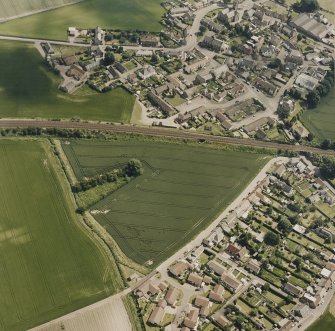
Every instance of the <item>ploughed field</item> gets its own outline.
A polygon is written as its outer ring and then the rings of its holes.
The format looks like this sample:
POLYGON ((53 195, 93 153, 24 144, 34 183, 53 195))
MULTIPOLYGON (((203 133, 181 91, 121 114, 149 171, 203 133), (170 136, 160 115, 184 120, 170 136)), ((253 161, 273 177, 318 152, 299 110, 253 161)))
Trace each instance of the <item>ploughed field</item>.
POLYGON ((36 49, 31 46, 25 45, 21 43, 0 41, 0 117, 19 118, 69 118, 77 117, 87 120, 102 120, 129 123, 134 103, 134 97, 124 89, 118 88, 106 93, 98 93, 85 86, 72 95, 62 92, 57 88, 60 82, 60 78, 48 69, 43 60, 36 49))
POLYGON ((134 158, 141 160, 144 167, 144 174, 138 177, 115 192, 106 197, 91 208, 91 210, 105 211, 105 213, 94 213, 95 218, 114 238, 125 254, 140 264, 152 260, 155 265, 166 259, 175 251, 183 246, 198 233, 209 225, 215 218, 242 190, 254 177, 264 165, 269 158, 267 156, 242 152, 220 150, 202 146, 178 144, 170 142, 166 143, 133 139, 127 140, 120 139, 108 142, 90 141, 70 141, 70 143, 63 143, 63 147, 76 175, 80 179, 105 172, 109 169, 117 168, 134 158))
MULTIPOLYGON (((0 24, 0 34, 59 40, 66 40, 68 27, 73 26, 79 28, 93 28, 98 25, 104 28, 123 29, 123 30, 136 29, 146 31, 159 31, 163 28, 159 22, 164 12, 163 8, 160 4, 162 0, 84 0, 82 2, 15 20, 0 24)), ((5 3, 9 0, 1 0, 5 3)))
POLYGON ((0 269, 0 330, 24 330, 50 320, 99 300, 119 290, 122 286, 118 274, 114 272, 113 263, 105 254, 101 247, 97 245, 82 226, 74 211, 69 190, 64 185, 59 166, 56 161, 47 142, 0 140, 0 269))
POLYGON ((24 15, 32 12, 41 10, 45 10, 56 7, 69 4, 77 1, 75 0, 23 0, 25 1, 19 0, 0 0, 0 20, 14 17, 18 15, 24 15))

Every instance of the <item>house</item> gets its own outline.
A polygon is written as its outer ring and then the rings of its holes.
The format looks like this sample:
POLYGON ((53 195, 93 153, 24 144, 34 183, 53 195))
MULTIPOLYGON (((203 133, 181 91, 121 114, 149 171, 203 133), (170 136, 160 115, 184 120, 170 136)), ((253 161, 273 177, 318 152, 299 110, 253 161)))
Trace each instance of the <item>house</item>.
POLYGON ((310 76, 305 73, 302 73, 296 78, 295 83, 295 84, 309 91, 313 91, 317 86, 319 82, 318 79, 315 78, 310 76))
POLYGON ((157 47, 159 44, 159 37, 152 35, 145 35, 140 38, 141 45, 145 47, 157 47))
POLYGON ((277 175, 278 177, 282 177, 285 172, 286 172, 286 168, 284 164, 279 164, 281 165, 278 165, 276 169, 273 172, 273 174, 277 175))
POLYGON ((197 84, 203 84, 208 82, 214 79, 213 78, 213 77, 211 73, 208 73, 204 74, 197 74, 194 82, 197 84))
POLYGON ((328 268, 323 268, 320 273, 320 274, 322 277, 327 279, 330 278, 330 277, 332 273, 332 271, 327 269, 328 268))
POLYGON ((224 114, 219 111, 218 110, 215 114, 216 119, 220 122, 221 125, 224 129, 229 130, 232 128, 232 124, 228 121, 228 119, 224 114))
POLYGON ((150 315, 149 320, 148 318, 148 323, 152 325, 156 325, 159 326, 162 322, 164 318, 165 312, 163 308, 161 307, 156 306, 150 315))
POLYGON ((225 42, 217 38, 208 36, 205 36, 201 44, 203 47, 208 48, 217 52, 223 52, 228 50, 229 49, 229 45, 225 42))
POLYGON ((128 70, 124 65, 119 62, 115 62, 114 65, 114 66, 116 69, 117 70, 122 74, 127 72, 128 70))
POLYGON ((223 300, 224 287, 220 284, 216 284, 214 288, 210 291, 209 295, 209 299, 213 301, 213 302, 222 303, 224 299, 223 300))
POLYGON ((162 112, 163 114, 167 116, 171 116, 176 112, 174 108, 174 107, 169 104, 159 96, 152 92, 152 91, 148 91, 150 92, 147 94, 148 99, 153 105, 158 107, 162 112))
POLYGON ((215 315, 213 319, 214 323, 218 325, 219 327, 223 328, 229 324, 230 324, 230 322, 225 316, 220 314, 221 315, 215 315))
POLYGON ((212 277, 211 277, 207 275, 205 275, 203 279, 203 283, 207 285, 211 284, 212 280, 212 277))
POLYGON ((138 76, 143 80, 147 79, 156 74, 156 73, 155 69, 151 66, 149 65, 138 71, 138 76))
POLYGON ((238 259, 243 259, 247 253, 248 252, 246 248, 247 247, 242 247, 242 248, 238 246, 233 244, 229 244, 225 250, 228 254, 238 259))
POLYGON ((77 30, 75 27, 69 27, 67 31, 68 32, 68 36, 73 37, 75 37, 77 30))
POLYGON ((235 292, 239 290, 239 289, 242 285, 234 276, 230 276, 230 275, 223 274, 221 277, 221 280, 224 286, 228 288, 230 291, 235 292))
POLYGON ((294 63, 298 65, 302 65, 303 63, 303 57, 301 53, 297 50, 291 50, 290 54, 287 56, 285 61, 294 63))
POLYGON ((152 296, 156 295, 161 292, 160 288, 150 280, 149 280, 145 282, 144 283, 134 290, 134 295, 140 298, 143 297, 148 299, 149 298, 152 296))
POLYGON ((278 87, 275 85, 258 77, 255 81, 254 84, 254 85, 263 91, 267 93, 272 96, 276 94, 278 91, 278 87))
POLYGON ((201 22, 202 24, 203 25, 208 28, 208 29, 217 33, 221 33, 223 30, 223 26, 206 17, 204 17, 201 22))
POLYGON ((199 315, 207 317, 209 315, 209 311, 210 305, 209 299, 201 296, 197 296, 194 302, 194 306, 200 308, 199 315))
POLYGON ((183 322, 183 325, 191 329, 195 329, 197 325, 198 322, 199 310, 198 308, 192 308, 186 316, 183 322))
POLYGON ((199 275, 195 273, 191 273, 188 277, 187 281, 191 284, 197 287, 200 287, 202 285, 203 277, 202 277, 199 275))
POLYGON ((181 277, 185 272, 191 269, 191 265, 187 262, 181 261, 179 261, 177 262, 168 268, 168 273, 177 278, 181 277))
POLYGON ((243 127, 244 130, 247 134, 251 134, 259 129, 264 127, 266 125, 271 125, 274 123, 273 119, 272 119, 268 117, 263 117, 243 127))
POLYGON ((213 247, 212 246, 217 244, 221 242, 224 238, 224 236, 223 231, 221 227, 217 227, 209 236, 204 239, 203 240, 203 244, 209 247, 213 247))
POLYGON ((79 66, 77 65, 73 65, 67 70, 66 74, 67 76, 72 77, 76 80, 78 81, 85 77, 86 76, 86 72, 79 66))
POLYGON ((171 286, 168 290, 164 298, 166 300, 167 304, 173 307, 176 303, 178 298, 179 293, 178 289, 175 288, 171 286))
POLYGON ((319 296, 314 296, 306 292, 300 300, 302 302, 308 304, 310 308, 315 309, 319 304, 321 300, 321 297, 319 296))
POLYGON ((237 22, 239 19, 239 15, 238 11, 233 10, 226 12, 226 10, 223 10, 219 12, 218 16, 218 20, 223 23, 230 22, 237 22))
POLYGON ((257 260, 251 259, 246 266, 246 269, 253 273, 257 275, 260 271, 261 268, 257 260))
POLYGON ((70 66, 76 63, 77 61, 77 59, 75 55, 73 54, 69 54, 67 55, 63 55, 61 58, 62 63, 67 66, 70 66))
POLYGON ((76 85, 74 81, 71 80, 66 83, 64 83, 59 87, 60 89, 61 90, 66 93, 71 93, 76 89, 76 85))
POLYGON ((207 264, 207 266, 211 271, 220 276, 226 271, 226 268, 221 264, 215 261, 209 261, 207 264))
POLYGON ((289 283, 286 283, 283 289, 288 293, 296 297, 300 297, 303 293, 303 289, 301 287, 297 286, 294 285, 288 282, 289 283))

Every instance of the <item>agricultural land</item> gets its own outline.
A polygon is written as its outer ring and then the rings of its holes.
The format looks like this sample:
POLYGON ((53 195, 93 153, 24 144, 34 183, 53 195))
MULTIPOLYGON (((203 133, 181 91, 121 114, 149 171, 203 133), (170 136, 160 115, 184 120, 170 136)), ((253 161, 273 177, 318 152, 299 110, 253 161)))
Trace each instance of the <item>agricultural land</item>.
POLYGON ((0 268, 0 330, 23 330, 50 320, 104 298, 121 289, 122 285, 119 275, 115 273, 113 267, 114 263, 98 245, 94 243, 91 235, 80 225, 78 217, 74 213, 74 208, 68 187, 63 184, 64 178, 47 142, 2 140, 0 144, 0 190, 1 194, 0 211, 0 245, 1 249, 0 268))
POLYGON ((133 158, 139 159, 144 166, 144 174, 135 179, 90 208, 91 212, 99 223, 110 233, 125 254, 140 264, 152 260, 155 265, 167 258, 175 251, 186 243, 198 232, 212 222, 216 215, 229 204, 255 175, 268 159, 267 156, 255 154, 211 149, 209 148, 168 143, 154 143, 149 141, 121 140, 109 142, 72 141, 62 146, 78 178, 89 177, 120 166, 133 158), (96 211, 107 211, 106 213, 96 211))
POLYGON ((0 63, 5 63, 6 65, 1 66, 0 83, 0 116, 13 118, 17 117, 30 118, 42 117, 43 118, 74 118, 102 120, 106 121, 129 122, 134 104, 134 97, 122 88, 117 88, 107 93, 100 94, 85 86, 78 90, 76 94, 68 95, 58 90, 58 86, 60 83, 60 78, 53 73, 45 64, 35 48, 19 43, 1 42, 0 43, 0 63))
MULTIPOLYGON (((125 30, 132 29, 137 29, 145 31, 160 31, 162 27, 159 22, 164 11, 160 4, 161 0, 86 0, 80 3, 26 17, 0 24, 0 34, 41 38, 47 38, 53 40, 67 40, 66 32, 69 26, 84 27, 90 26, 94 27, 98 25, 108 28, 121 29, 125 30)), ((11 8, 11 2, 6 1, 6 6, 11 8)))

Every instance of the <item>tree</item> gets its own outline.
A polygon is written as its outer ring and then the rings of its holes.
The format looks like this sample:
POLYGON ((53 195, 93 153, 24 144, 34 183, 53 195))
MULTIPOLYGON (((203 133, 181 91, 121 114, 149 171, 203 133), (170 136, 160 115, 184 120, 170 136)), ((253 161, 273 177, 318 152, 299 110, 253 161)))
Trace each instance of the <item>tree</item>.
POLYGON ((335 178, 335 158, 331 157, 323 157, 322 162, 322 164, 320 168, 321 174, 326 178, 331 179, 335 178))
POLYGON ((278 245, 280 241, 280 239, 279 235, 271 231, 269 231, 265 234, 264 239, 264 241, 267 245, 274 246, 278 245))
POLYGON ((293 264, 295 265, 298 270, 301 270, 302 262, 303 262, 301 258, 299 257, 298 257, 293 260, 293 264))
POLYGON ((284 234, 288 234, 292 230, 292 226, 291 222, 285 219, 282 219, 278 224, 278 229, 284 233, 284 234))
POLYGON ((275 69, 275 68, 279 68, 282 64, 280 59, 278 58, 275 59, 269 63, 268 64, 267 66, 270 68, 275 69))
POLYGON ((322 149, 326 149, 326 150, 331 148, 332 144, 332 142, 328 139, 326 139, 322 141, 321 145, 320 145, 322 149))
POLYGON ((300 0, 300 2, 297 2, 293 4, 293 9, 299 12, 308 12, 306 13, 315 12, 313 11, 319 10, 320 7, 318 1, 316 0, 300 0))
POLYGON ((159 58, 158 57, 154 52, 151 57, 151 61, 149 61, 153 64, 157 64, 159 62, 159 58))
POLYGON ((320 101, 320 96, 317 92, 313 91, 312 91, 308 93, 306 97, 307 106, 310 108, 315 108, 318 104, 320 101))
POLYGON ((140 161, 136 159, 131 159, 127 164, 125 168, 125 172, 127 176, 132 177, 136 177, 142 174, 143 174, 144 170, 141 161, 140 161))
POLYGON ((108 66, 114 63, 115 62, 115 58, 113 53, 112 52, 108 52, 105 54, 104 61, 104 65, 107 66, 108 66))
POLYGON ((281 120, 287 119, 289 117, 290 111, 289 109, 285 109, 281 107, 277 110, 278 115, 281 120))

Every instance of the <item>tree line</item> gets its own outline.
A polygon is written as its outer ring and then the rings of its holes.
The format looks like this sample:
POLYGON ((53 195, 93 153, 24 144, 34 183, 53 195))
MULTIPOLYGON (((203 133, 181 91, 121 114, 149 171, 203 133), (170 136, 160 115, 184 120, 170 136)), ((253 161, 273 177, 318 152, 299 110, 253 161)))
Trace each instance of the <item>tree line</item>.
POLYGON ((131 159, 123 168, 111 170, 111 171, 101 174, 88 178, 86 178, 71 186, 72 193, 77 193, 81 192, 86 191, 97 186, 107 183, 115 182, 121 178, 125 178, 129 180, 138 176, 144 173, 144 169, 142 164, 140 160, 135 159, 131 159))

